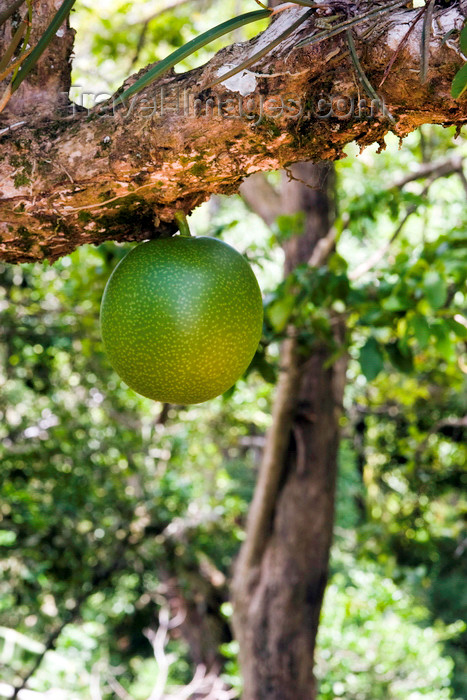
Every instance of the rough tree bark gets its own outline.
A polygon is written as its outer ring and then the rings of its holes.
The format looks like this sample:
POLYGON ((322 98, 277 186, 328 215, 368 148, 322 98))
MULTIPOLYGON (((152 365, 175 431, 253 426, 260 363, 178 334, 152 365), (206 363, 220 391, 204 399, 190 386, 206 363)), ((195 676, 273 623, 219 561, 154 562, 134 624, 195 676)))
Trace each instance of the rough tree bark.
MULTIPOLYGON (((245 687, 243 700, 313 700, 316 695, 313 661, 320 611, 327 578, 329 551, 333 531, 335 486, 337 469, 338 425, 345 382, 346 360, 342 360, 330 367, 325 366, 330 350, 324 346, 316 346, 304 356, 293 336, 284 342, 281 357, 281 372, 274 405, 272 426, 268 435, 257 486, 249 517, 246 540, 237 561, 232 589, 234 604, 234 629, 240 644, 240 657, 245 687)), ((329 163, 299 164, 293 167, 293 175, 299 179, 283 183, 281 202, 271 209, 273 214, 303 211, 306 216, 305 232, 286 243, 285 274, 289 273, 297 264, 306 262, 317 267, 324 264, 332 247, 334 208, 334 171, 329 163)), ((245 197, 258 212, 259 192, 255 184, 247 181, 243 189, 245 197)), ((338 322, 337 333, 343 331, 338 322)))
MULTIPOLYGON (((389 129, 402 137, 424 122, 463 126, 467 117, 467 100, 454 101, 450 95, 451 80, 462 62, 455 33, 444 40, 450 30, 460 29, 467 14, 467 0, 457 0, 434 8, 430 48, 430 66, 426 83, 420 82, 420 44, 422 25, 418 11, 402 6, 357 24, 352 29, 361 65, 372 85, 377 86, 412 22, 419 18, 408 42, 402 47, 380 92, 385 105, 370 112, 370 98, 365 94, 349 54, 345 33, 312 45, 296 48, 297 39, 321 32, 327 9, 313 10, 304 23, 243 75, 209 88, 212 80, 266 46, 309 10, 297 6, 282 12, 264 33, 251 41, 223 49, 207 65, 182 75, 170 74, 145 89, 132 103, 107 112, 101 109, 65 111, 59 92, 67 92, 69 81, 68 60, 72 36, 65 27, 29 81, 0 116, 0 258, 12 262, 54 259, 85 243, 100 243, 105 240, 139 240, 174 233, 174 210, 190 211, 215 192, 235 192, 244 177, 256 171, 276 169, 297 161, 338 159, 346 143, 355 140, 361 145, 382 141, 389 129)), ((326 7, 343 17, 354 17, 376 7, 375 1, 327 0, 326 7)), ((33 13, 41 22, 55 9, 55 0, 36 0, 33 13)), ((10 30, 6 25, 0 35, 0 55, 5 50, 10 30)))

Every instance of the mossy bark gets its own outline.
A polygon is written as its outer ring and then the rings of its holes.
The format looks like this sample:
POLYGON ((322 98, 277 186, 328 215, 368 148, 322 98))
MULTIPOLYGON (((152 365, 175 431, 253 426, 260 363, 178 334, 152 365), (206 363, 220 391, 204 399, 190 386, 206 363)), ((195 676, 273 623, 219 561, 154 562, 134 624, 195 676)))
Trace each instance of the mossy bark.
MULTIPOLYGON (((209 84, 228 66, 237 65, 280 34, 307 9, 299 7, 282 12, 264 33, 251 41, 223 49, 205 66, 181 75, 172 73, 141 92, 132 103, 107 111, 97 108, 89 113, 53 99, 45 112, 31 113, 29 99, 13 101, 0 126, 0 258, 12 262, 53 260, 86 243, 98 244, 106 240, 140 240, 174 233, 174 211, 188 212, 215 193, 234 193, 246 176, 256 171, 280 168, 297 161, 335 160, 342 157, 344 145, 354 140, 362 146, 382 141, 389 130, 402 137, 423 123, 463 126, 467 118, 467 100, 454 101, 449 94, 452 77, 463 62, 454 39, 442 42, 448 30, 461 28, 467 9, 463 0, 435 9, 427 83, 419 82, 421 22, 417 24, 407 45, 400 52, 379 94, 385 106, 373 106, 373 112, 351 61, 344 34, 310 46, 295 48, 298 40, 318 31, 323 16, 311 15, 298 30, 257 63, 247 75, 210 88, 209 84)), ((404 32, 419 12, 402 7, 353 28, 360 63, 372 85, 378 86, 404 32)), ((354 4, 340 1, 336 7, 342 16, 353 17, 376 5, 371 2, 354 4)), ((60 92, 42 64, 44 86, 55 96, 60 92)), ((67 62, 70 34, 58 49, 57 61, 67 62)), ((66 70, 58 82, 67 89, 66 70)))

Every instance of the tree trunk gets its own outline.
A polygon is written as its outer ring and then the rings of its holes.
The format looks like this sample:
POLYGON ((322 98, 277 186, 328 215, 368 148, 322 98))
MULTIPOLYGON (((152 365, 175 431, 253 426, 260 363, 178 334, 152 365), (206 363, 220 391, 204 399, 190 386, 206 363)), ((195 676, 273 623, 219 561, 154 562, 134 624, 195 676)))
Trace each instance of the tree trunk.
MULTIPOLYGON (((272 428, 269 432, 248 524, 246 541, 239 555, 233 582, 234 630, 240 645, 240 659, 244 682, 244 700, 313 700, 316 696, 313 661, 321 606, 327 579, 329 552, 332 536, 339 433, 338 423, 345 381, 346 360, 326 368, 329 351, 324 345, 316 347, 303 358, 295 338, 284 341, 281 358, 281 373, 274 407, 272 428)), ((286 273, 301 263, 324 264, 330 245, 320 246, 318 242, 329 241, 334 213, 334 171, 329 163, 301 164, 293 167, 293 174, 316 189, 296 181, 284 183, 282 200, 287 203, 287 212, 305 211, 306 217, 305 233, 290 240, 286 246, 286 273)))
MULTIPOLYGON (((377 142, 384 148, 384 135, 390 130, 402 137, 423 123, 463 126, 467 118, 467 101, 451 98, 451 82, 463 59, 458 47, 458 34, 467 13, 465 0, 434 8, 427 81, 420 81, 420 48, 423 24, 419 9, 408 9, 404 0, 389 2, 328 0, 326 7, 310 9, 293 5, 278 15, 265 32, 251 41, 224 48, 206 66, 181 74, 170 73, 152 83, 125 104, 115 107, 112 100, 89 111, 63 104, 59 93, 67 90, 72 33, 65 28, 0 116, 0 258, 12 262, 54 260, 83 244, 115 240, 139 240, 173 234, 175 210, 190 211, 214 193, 235 193, 245 177, 253 172, 277 169, 299 161, 335 160, 342 157, 344 145, 354 140, 362 146, 377 142), (274 41, 277 45, 237 76, 213 85, 229 69, 263 52, 274 41), (358 59, 351 59, 347 27, 351 26, 358 59), (368 83, 380 92, 379 101, 368 96, 368 83), (414 23, 409 42, 401 46, 401 38, 414 23), (312 37, 315 43, 297 47, 298 41, 312 37), (326 20, 328 10, 337 13, 338 19, 326 20), (378 88, 390 63, 391 68, 382 87, 378 88), (284 37, 299 20, 301 25, 284 37)), ((36 36, 55 4, 55 0, 35 2, 33 20, 36 36)), ((0 35, 0 55, 8 44, 7 26, 0 35)), ((129 78, 124 85, 131 86, 139 75, 129 78)))

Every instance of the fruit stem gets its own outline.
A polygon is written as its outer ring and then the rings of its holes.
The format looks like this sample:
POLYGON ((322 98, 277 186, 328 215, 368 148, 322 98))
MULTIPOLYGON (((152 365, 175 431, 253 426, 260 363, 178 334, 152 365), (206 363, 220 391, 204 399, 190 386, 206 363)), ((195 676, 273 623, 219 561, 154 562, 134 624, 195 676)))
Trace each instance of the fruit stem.
POLYGON ((187 219, 186 214, 182 211, 176 211, 174 217, 179 227, 179 232, 182 237, 192 237, 192 236, 187 219))

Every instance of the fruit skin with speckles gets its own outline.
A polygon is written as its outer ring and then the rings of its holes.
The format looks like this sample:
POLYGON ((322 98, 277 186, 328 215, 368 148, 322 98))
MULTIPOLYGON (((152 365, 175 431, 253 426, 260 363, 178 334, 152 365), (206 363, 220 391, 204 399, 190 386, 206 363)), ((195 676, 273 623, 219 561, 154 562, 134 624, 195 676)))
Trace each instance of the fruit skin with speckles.
POLYGON ((101 328, 104 345, 110 362, 118 374, 132 389, 146 397, 163 402, 181 404, 200 403, 215 397, 229 389, 248 367, 258 346, 262 331, 263 309, 259 285, 249 264, 233 247, 213 237, 177 237, 148 241, 137 246, 118 264, 108 281, 101 304, 101 328))

